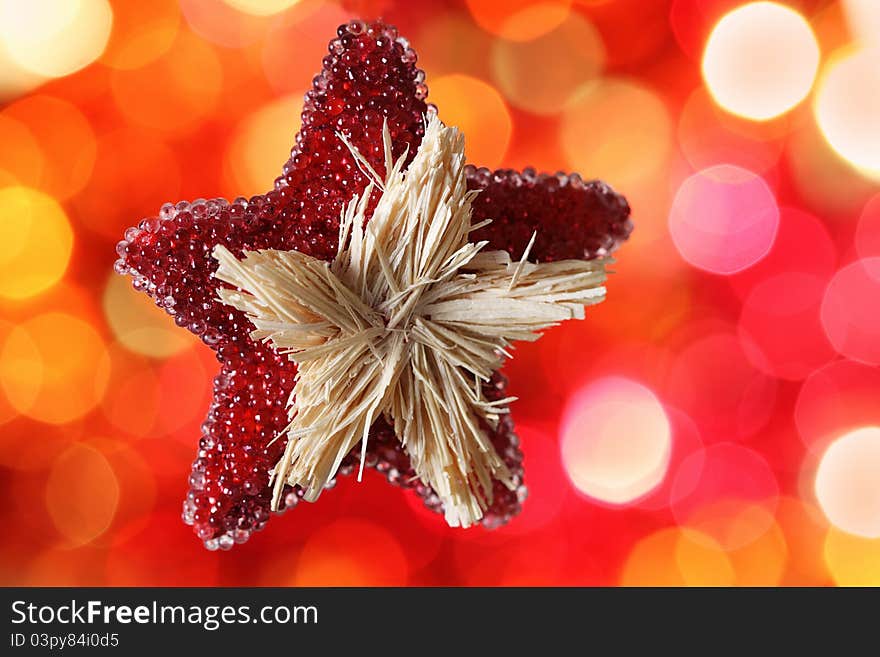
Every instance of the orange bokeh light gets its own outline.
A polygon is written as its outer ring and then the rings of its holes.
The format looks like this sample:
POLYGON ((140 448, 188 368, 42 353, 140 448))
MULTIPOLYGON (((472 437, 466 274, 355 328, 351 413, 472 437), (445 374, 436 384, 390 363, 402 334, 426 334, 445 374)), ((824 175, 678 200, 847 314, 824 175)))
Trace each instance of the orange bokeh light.
POLYGON ((634 546, 627 559, 620 577, 620 585, 627 586, 730 586, 736 581, 733 566, 723 549, 710 537, 690 528, 667 528, 656 532, 641 540, 634 546))
POLYGON ((496 39, 492 46, 491 58, 494 81, 511 104, 521 109, 541 115, 552 115, 558 113, 576 88, 581 84, 600 74, 604 65, 604 49, 600 35, 594 26, 581 16, 574 14, 551 31, 533 40, 523 42, 496 39))
POLYGON ((430 89, 430 101, 440 106, 440 118, 449 125, 454 125, 467 135, 466 154, 469 163, 494 168, 500 165, 507 150, 512 131, 512 119, 506 104, 497 90, 486 82, 466 75, 452 74, 432 79, 430 89))
POLYGON ((281 174, 282 166, 289 157, 295 134, 299 126, 303 103, 301 93, 275 100, 265 105, 246 118, 233 133, 224 158, 227 195, 231 198, 241 195, 248 196, 262 193, 272 188, 274 180, 281 174))
POLYGON ((563 22, 570 13, 571 0, 465 0, 473 18, 483 29, 506 39, 517 41, 526 41, 534 39, 552 30, 563 22))
POLYGON ((114 28, 101 61, 112 68, 123 69, 135 69, 143 66, 159 57, 169 49, 179 30, 181 19, 177 0, 150 0, 150 2, 126 2, 116 3, 114 7, 114 28))
POLYGON ((651 90, 635 81, 618 78, 605 78, 599 81, 586 84, 577 91, 563 109, 559 136, 570 167, 590 177, 600 177, 621 190, 637 187, 656 175, 665 162, 670 143, 671 127, 668 111, 660 98, 651 90))
POLYGON ((45 499, 48 512, 64 540, 73 545, 88 543, 100 536, 110 525, 116 512, 119 496, 119 483, 113 469, 100 451, 81 443, 76 443, 58 457, 53 465, 47 482, 45 499))
POLYGON ((75 105, 56 97, 43 94, 29 96, 11 104, 3 110, 3 115, 17 120, 29 130, 43 156, 44 163, 39 188, 59 200, 65 200, 83 188, 91 174, 96 159, 96 145, 95 134, 89 121, 75 105))
POLYGON ((94 327, 81 319, 65 313, 51 312, 32 317, 11 331, 0 351, 0 381, 10 402, 20 413, 47 423, 63 424, 82 417, 98 404, 106 388, 109 372, 109 361, 104 342, 94 327))
POLYGON ((169 135, 185 134, 197 127, 204 118, 210 115, 219 98, 222 85, 223 71, 217 56, 212 47, 186 32, 180 32, 165 55, 150 63, 135 69, 114 71, 110 82, 115 102, 128 121, 134 124, 169 135))

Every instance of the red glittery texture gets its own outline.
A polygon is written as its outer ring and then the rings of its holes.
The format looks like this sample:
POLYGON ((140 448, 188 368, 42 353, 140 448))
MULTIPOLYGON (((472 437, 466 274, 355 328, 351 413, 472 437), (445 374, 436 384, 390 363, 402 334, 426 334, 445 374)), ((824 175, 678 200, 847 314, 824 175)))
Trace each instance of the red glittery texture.
MULTIPOLYGON (((212 248, 221 243, 237 255, 252 249, 294 249, 326 260, 335 256, 341 205, 365 188, 366 182, 336 131, 346 133, 377 170, 383 170, 382 124, 387 119, 397 157, 408 147, 411 158, 423 135, 423 117, 437 109, 425 102, 424 72, 416 68, 416 54, 390 25, 353 22, 340 27, 305 102, 295 146, 271 192, 249 199, 196 201, 165 205, 158 214, 129 229, 118 246, 117 272, 132 275, 135 288, 146 292, 182 326, 190 330, 216 351, 222 369, 214 382, 214 400, 204 424, 182 517, 210 549, 226 549, 245 540, 271 518, 268 474, 284 450, 285 438, 271 442, 288 424, 286 404, 294 382, 296 366, 267 345, 255 343, 247 336, 252 327, 243 314, 217 301, 212 248)), ((576 175, 468 168, 469 187, 483 190, 473 205, 475 223, 490 217, 494 222, 475 233, 475 239, 488 239, 490 248, 504 249, 519 258, 535 228, 539 233, 530 257, 543 261, 567 258, 593 258, 611 253, 631 231, 627 201, 599 181, 584 182, 576 175)), ((442 510, 435 493, 417 480, 390 427, 381 420, 372 428, 366 463, 386 475, 391 483, 414 490, 431 509, 442 510)), ((518 513, 526 488, 511 491, 496 484, 494 501, 481 522, 490 527, 505 523, 518 513)), ((522 481, 522 456, 508 418, 493 432, 492 440, 512 472, 522 481)), ((496 399, 505 396, 506 381, 498 374, 486 387, 486 394, 496 399)), ((288 509, 298 502, 300 491, 291 489, 285 501, 288 509)), ((357 458, 350 455, 341 472, 349 473, 357 458)))

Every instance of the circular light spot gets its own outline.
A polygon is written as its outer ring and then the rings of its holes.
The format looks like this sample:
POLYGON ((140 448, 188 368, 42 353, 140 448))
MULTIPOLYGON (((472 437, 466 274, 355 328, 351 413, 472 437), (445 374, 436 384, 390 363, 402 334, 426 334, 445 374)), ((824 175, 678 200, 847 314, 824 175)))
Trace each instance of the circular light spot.
POLYGON ((824 548, 825 560, 835 582, 841 586, 876 587, 880 586, 880 539, 866 539, 832 528, 827 533, 824 548))
POLYGON ((649 389, 638 383, 624 378, 608 377, 591 384, 570 399, 562 424, 561 444, 563 464, 574 486, 589 497, 611 504, 627 504, 643 496, 660 484, 666 474, 671 448, 671 431, 669 421, 661 403, 649 389))
POLYGON ((512 131, 512 120, 508 109, 501 96, 495 88, 485 82, 469 76, 458 74, 451 74, 434 79, 431 84, 431 100, 441 108, 440 116, 447 125, 458 127, 466 136, 465 150, 468 161, 483 166, 494 168, 500 165, 508 148, 512 131))
POLYGON ((96 155, 95 135, 86 117, 71 103, 48 95, 31 95, 8 106, 2 113, 19 121, 28 128, 46 159, 39 188, 59 200, 67 199, 84 187, 92 171, 96 155))
POLYGON ((100 56, 108 41, 113 21, 113 12, 107 0, 46 0, 24 3, 14 0, 1 0, 0 5, 0 40, 14 61, 23 68, 36 74, 48 77, 61 77, 82 69, 100 56))
POLYGON ((788 111, 804 99, 811 89, 818 67, 820 53, 818 43, 807 21, 797 11, 774 2, 753 2, 737 8, 724 16, 710 34, 702 60, 703 77, 711 93, 720 106, 733 113, 757 120, 766 120, 788 111))
POLYGON ((731 332, 719 331, 698 339, 683 349, 669 370, 667 388, 667 401, 686 411, 700 429, 703 441, 711 443, 727 440, 743 440, 757 433, 769 421, 776 399, 776 382, 751 364, 760 352, 755 345, 747 345, 752 353, 747 357, 746 341, 731 332))
POLYGON ((301 94, 276 100, 265 105, 245 119, 233 135, 225 156, 224 162, 229 184, 230 196, 259 194, 271 188, 274 180, 280 174, 282 165, 289 156, 294 133, 303 104, 301 94))
POLYGON ((401 586, 406 584, 408 573, 407 558, 402 548, 393 536, 379 525, 360 519, 340 519, 318 529, 310 536, 302 547, 295 574, 295 586, 401 586))
POLYGON ((40 421, 55 424, 64 424, 83 416, 99 402, 107 385, 109 366, 106 349, 101 338, 92 326, 81 319, 64 313, 52 312, 31 318, 12 330, 0 352, 0 382, 10 402, 20 412, 40 421))
POLYGON ((843 531, 867 538, 880 538, 880 447, 880 426, 862 428, 840 437, 829 446, 821 458, 815 479, 815 492, 821 508, 832 524, 843 531))
POLYGON ((880 48, 840 52, 827 63, 819 84, 815 99, 815 113, 820 130, 831 147, 844 159, 870 177, 880 180, 880 121, 876 120, 880 112, 880 68, 876 65, 880 56, 880 48))
POLYGON ((568 99, 573 89, 600 74, 604 63, 604 50, 600 35, 594 26, 581 16, 573 13, 567 20, 550 32, 533 40, 520 42, 498 39, 493 43, 491 59, 494 80, 512 105, 533 113, 545 115, 557 114, 568 99))
POLYGON ((829 339, 837 351, 846 357, 872 365, 880 365, 880 305, 877 301, 880 297, 880 256, 856 261, 838 271, 827 288, 821 310, 822 323, 829 339))
POLYGON ((110 327, 122 345, 134 352, 158 358, 167 358, 192 346, 197 341, 190 334, 176 327, 167 313, 156 306, 149 297, 134 290, 128 279, 114 273, 109 276, 103 295, 103 309, 110 327))
POLYGON ((223 0, 226 4, 235 9, 244 13, 259 16, 267 16, 284 11, 297 4, 300 0, 223 0))
POLYGON ((866 203, 860 216, 855 238, 856 249, 861 257, 875 256, 880 258, 880 194, 877 194, 866 203))
POLYGON ((180 23, 180 10, 176 0, 150 0, 150 2, 131 2, 115 3, 113 28, 107 48, 102 57, 102 62, 113 68, 124 69, 132 69, 143 66, 156 59, 166 52, 171 45, 178 32, 180 23))
POLYGON ((669 225, 671 236, 681 256, 693 266, 712 273, 728 275, 745 269, 759 261, 770 249, 775 238, 779 221, 779 211, 773 194, 763 179, 750 171, 732 165, 722 164, 700 171, 686 179, 679 188, 669 213, 669 225))
POLYGON ((819 367, 830 361, 836 354, 825 336, 820 319, 820 309, 825 289, 825 280, 808 274, 786 273, 769 278, 756 286, 743 304, 738 327, 740 334, 744 339, 745 353, 756 368, 778 378, 793 380, 802 380, 819 367), (753 343, 761 350, 756 354, 751 348, 753 343))
POLYGON ((50 473, 46 486, 46 503, 48 511, 59 532, 75 546, 90 542, 102 534, 110 525, 115 515, 119 497, 119 483, 113 469, 101 452, 85 444, 75 444, 57 458, 50 473))
POLYGON ((573 94, 563 111, 560 129, 560 139, 569 164, 575 170, 588 171, 620 189, 636 186, 655 176, 666 161, 670 144, 671 122, 665 105, 655 93, 633 81, 614 78, 606 78, 600 81, 585 84, 573 94))
POLYGON ((623 567, 620 584, 624 586, 661 586, 665 587, 696 586, 731 586, 734 582, 735 574, 731 563, 721 546, 709 536, 688 528, 665 528, 642 539, 633 547, 623 567))
POLYGON ((431 72, 431 83, 434 75, 454 73, 463 73, 487 80, 491 76, 490 55, 494 39, 492 35, 478 27, 467 13, 456 11, 447 11, 432 17, 431 21, 425 21, 414 35, 413 42, 418 45, 419 67, 431 72), (456 43, 456 48, 450 48, 449 43, 456 43))
POLYGON ((160 58, 144 66, 131 70, 118 70, 113 73, 110 85, 116 104, 128 120, 138 125, 173 135, 186 134, 212 112, 219 98, 223 77, 222 67, 212 47, 188 32, 180 32, 167 53, 160 58))
POLYGON ((10 299, 24 299, 40 293, 51 287, 61 279, 69 263, 73 242, 73 231, 63 210, 54 199, 33 189, 15 186, 0 189, 0 244, 4 245, 0 257, 0 296, 10 299))
POLYGON ((467 5, 476 23, 486 31, 514 41, 525 41, 534 39, 552 30, 563 22, 569 15, 571 0, 466 0, 467 5))
POLYGON ((771 528, 779 493, 778 483, 766 460, 756 451, 731 443, 721 443, 705 448, 701 454, 694 454, 681 464, 673 485, 673 495, 680 498, 672 504, 672 511, 679 524, 695 528, 709 535, 728 551, 746 546, 761 537, 771 528), (766 513, 751 512, 743 516, 743 510, 751 506, 762 508, 766 513), (687 495, 676 496, 677 489, 691 490, 687 495))
POLYGON ((767 255, 751 267, 730 276, 728 280, 733 288, 740 296, 745 297, 752 292, 757 285, 777 275, 790 274, 801 274, 828 281, 837 267, 837 249, 824 223, 815 216, 794 208, 782 207, 780 211, 779 226, 773 245, 767 255))

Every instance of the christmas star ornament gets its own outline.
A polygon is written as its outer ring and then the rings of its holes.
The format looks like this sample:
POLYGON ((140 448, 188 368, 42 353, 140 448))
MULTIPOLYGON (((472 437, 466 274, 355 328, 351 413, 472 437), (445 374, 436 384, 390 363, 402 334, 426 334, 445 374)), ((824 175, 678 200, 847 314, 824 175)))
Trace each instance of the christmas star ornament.
POLYGON ((630 234, 627 202, 600 181, 584 182, 576 175, 478 169, 464 163, 464 136, 438 119, 436 108, 425 103, 424 73, 415 67, 415 54, 391 26, 353 22, 341 27, 306 98, 297 142, 272 191, 249 199, 180 202, 126 231, 116 268, 215 351, 222 368, 214 383, 214 400, 203 427, 182 516, 209 549, 227 549, 264 527, 272 512, 293 508, 302 498, 313 502, 337 475, 374 467, 396 485, 411 489, 453 526, 499 526, 518 514, 524 495, 522 459, 508 411, 506 382, 498 371, 513 341, 537 339, 538 332, 566 319, 583 317, 583 307, 603 300, 606 258, 630 234))

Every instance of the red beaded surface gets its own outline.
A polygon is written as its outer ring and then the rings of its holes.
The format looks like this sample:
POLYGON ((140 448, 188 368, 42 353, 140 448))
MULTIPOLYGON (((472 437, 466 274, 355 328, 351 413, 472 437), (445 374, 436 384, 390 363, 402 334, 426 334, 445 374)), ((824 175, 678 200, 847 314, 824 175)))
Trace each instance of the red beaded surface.
MULTIPOLYGON (((237 255, 256 248, 293 249, 327 260, 336 253, 340 208, 355 194, 367 184, 336 132, 344 132, 379 171, 383 167, 382 124, 387 119, 395 155, 415 152, 422 136, 424 115, 438 110, 426 102, 425 73, 416 67, 416 54, 392 26, 354 22, 341 26, 306 97, 295 146, 271 192, 250 198, 201 200, 164 205, 159 214, 128 230, 118 246, 117 272, 132 276, 135 288, 146 292, 182 326, 190 330, 216 351, 222 369, 214 381, 214 400, 204 423, 182 516, 209 549, 226 549, 245 540, 271 518, 268 473, 283 452, 285 437, 273 441, 288 425, 286 403, 294 384, 296 366, 269 346, 251 341, 249 320, 216 299, 215 262, 210 254, 214 246, 221 243, 237 255)), ((535 260, 600 257, 612 252, 630 233, 628 203, 601 181, 584 182, 577 174, 542 174, 468 167, 468 187, 482 190, 474 204, 474 223, 490 217, 494 222, 476 232, 474 238, 490 240, 489 248, 504 249, 519 258, 534 230, 539 232, 531 257, 535 260)), ((390 483, 413 489, 430 509, 442 510, 435 493, 417 480, 390 427, 382 420, 371 429, 366 464, 385 474, 390 483)), ((509 416, 492 433, 492 441, 521 483, 513 492, 496 483, 494 499, 482 522, 487 528, 504 524, 518 513, 526 492, 522 482, 522 458, 509 416)), ((498 373, 486 387, 487 397, 505 397, 506 380, 498 373)), ((289 509, 297 504, 301 491, 291 489, 284 502, 289 509)), ((358 460, 351 455, 340 472, 350 473, 358 460)))

